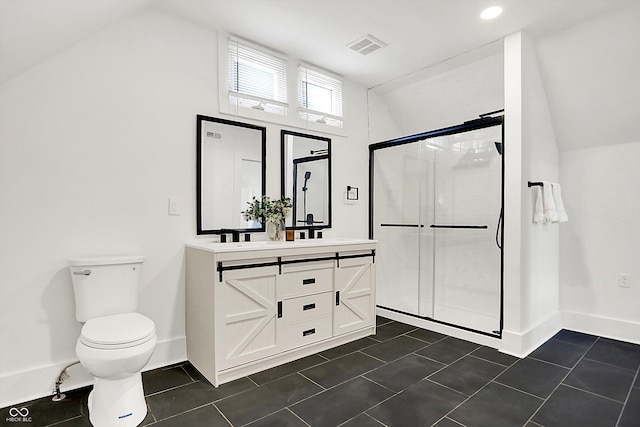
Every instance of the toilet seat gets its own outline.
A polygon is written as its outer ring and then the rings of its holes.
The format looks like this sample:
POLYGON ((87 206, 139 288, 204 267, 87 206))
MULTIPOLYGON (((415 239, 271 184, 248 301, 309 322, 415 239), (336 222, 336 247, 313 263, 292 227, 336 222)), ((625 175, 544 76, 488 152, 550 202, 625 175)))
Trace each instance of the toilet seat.
POLYGON ((99 349, 119 349, 133 347, 144 343, 152 339, 155 335, 155 327, 153 321, 146 317, 138 313, 126 313, 102 317, 88 320, 82 328, 79 340, 81 343, 89 347, 99 349))

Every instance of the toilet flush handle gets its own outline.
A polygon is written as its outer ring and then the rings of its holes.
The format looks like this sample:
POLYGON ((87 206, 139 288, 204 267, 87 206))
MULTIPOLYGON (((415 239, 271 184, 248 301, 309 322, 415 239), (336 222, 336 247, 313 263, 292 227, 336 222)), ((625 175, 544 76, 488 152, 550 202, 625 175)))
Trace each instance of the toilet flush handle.
POLYGON ((83 275, 87 276, 91 274, 91 270, 87 269, 86 269, 82 271, 74 271, 73 274, 76 275, 83 275))

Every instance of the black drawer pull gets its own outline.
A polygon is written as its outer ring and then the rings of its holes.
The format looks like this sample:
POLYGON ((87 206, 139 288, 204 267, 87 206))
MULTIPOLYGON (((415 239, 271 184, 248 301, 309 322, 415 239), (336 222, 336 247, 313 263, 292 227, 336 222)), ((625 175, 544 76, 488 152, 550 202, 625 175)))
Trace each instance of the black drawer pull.
POLYGON ((340 291, 336 291, 335 304, 336 306, 340 305, 340 291))
POLYGON ((303 336, 306 336, 310 335, 315 334, 315 328, 310 329, 305 331, 303 331, 303 336))
POLYGON ((310 309, 315 309, 316 305, 315 303, 311 303, 313 304, 308 304, 303 306, 303 311, 312 310, 310 309))
POLYGON ((282 318, 283 301, 279 301, 277 304, 277 316, 278 318, 282 318))
POLYGON ((303 279, 303 285, 314 284, 315 284, 316 280, 315 278, 310 278, 308 279, 303 279))

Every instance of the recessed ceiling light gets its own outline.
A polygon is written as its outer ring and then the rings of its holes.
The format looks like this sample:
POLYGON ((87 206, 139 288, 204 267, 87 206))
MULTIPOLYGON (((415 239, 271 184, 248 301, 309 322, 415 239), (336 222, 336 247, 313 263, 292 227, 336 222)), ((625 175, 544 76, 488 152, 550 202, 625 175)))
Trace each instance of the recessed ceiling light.
POLYGON ((502 12, 502 8, 499 6, 493 6, 488 8, 487 8, 481 12, 480 17, 484 20, 490 20, 495 18, 499 16, 502 12))

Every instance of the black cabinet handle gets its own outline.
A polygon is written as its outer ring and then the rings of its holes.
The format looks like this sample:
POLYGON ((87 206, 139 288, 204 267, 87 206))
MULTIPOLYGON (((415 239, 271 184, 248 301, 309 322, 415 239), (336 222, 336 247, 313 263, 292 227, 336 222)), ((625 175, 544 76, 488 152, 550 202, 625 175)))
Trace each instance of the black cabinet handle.
POLYGON ((488 225, 447 225, 433 224, 429 226, 431 227, 429 228, 437 228, 456 229, 488 229, 488 225))
POLYGON ((303 285, 314 284, 315 284, 316 280, 315 278, 310 278, 308 279, 303 279, 303 285))
POLYGON ((315 309, 316 305, 315 303, 311 303, 313 304, 308 304, 303 306, 303 311, 312 310, 310 309, 315 309))
POLYGON ((310 335, 315 334, 315 328, 310 329, 305 331, 303 331, 303 336, 306 336, 310 335))
POLYGON ((282 318, 282 314, 283 302, 281 301, 280 300, 277 304, 277 316, 278 318, 282 318))
POLYGON ((335 304, 336 306, 340 305, 340 291, 336 291, 336 297, 335 304))

